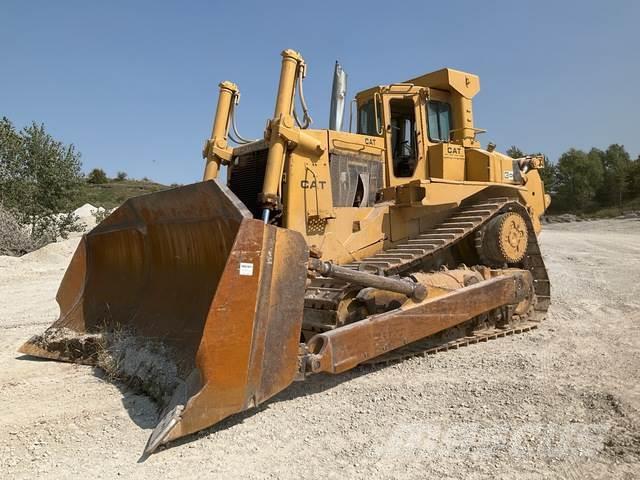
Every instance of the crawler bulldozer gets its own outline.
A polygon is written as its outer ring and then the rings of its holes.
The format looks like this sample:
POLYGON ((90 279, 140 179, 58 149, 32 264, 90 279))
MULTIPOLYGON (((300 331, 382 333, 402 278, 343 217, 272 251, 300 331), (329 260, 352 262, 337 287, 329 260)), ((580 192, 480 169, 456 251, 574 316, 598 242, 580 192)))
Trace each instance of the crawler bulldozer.
POLYGON ((489 144, 482 149, 473 118, 473 99, 480 89, 477 75, 446 68, 402 82, 372 87, 355 95, 348 131, 313 129, 302 90, 307 67, 299 52, 284 50, 274 113, 261 140, 247 141, 238 136, 234 117, 240 93, 235 83, 221 82, 212 132, 204 147, 205 171, 202 182, 130 199, 82 238, 56 294, 61 316, 48 330, 26 342, 20 349, 25 354, 67 361, 97 363, 98 345, 109 351, 109 340, 125 334, 143 343, 162 344, 154 350, 165 376, 161 417, 146 446, 147 453, 168 442, 208 427, 227 417, 259 405, 296 382, 318 373, 339 374, 362 364, 394 361, 475 343, 537 328, 550 303, 550 284, 537 239, 541 217, 550 202, 539 173, 545 162, 540 154, 511 159, 489 144))

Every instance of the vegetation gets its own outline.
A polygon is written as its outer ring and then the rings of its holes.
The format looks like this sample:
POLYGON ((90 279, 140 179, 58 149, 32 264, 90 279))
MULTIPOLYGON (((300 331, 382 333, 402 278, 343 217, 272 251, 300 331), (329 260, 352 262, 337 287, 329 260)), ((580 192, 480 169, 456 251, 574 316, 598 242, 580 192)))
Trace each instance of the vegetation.
POLYGON ((599 218, 608 218, 615 217, 628 212, 640 212, 640 197, 637 197, 630 200, 623 201, 622 206, 608 207, 598 208, 584 212, 579 213, 578 216, 581 217, 594 219, 599 218))
POLYGON ((59 236, 66 237, 67 233, 80 229, 73 214, 60 214, 70 211, 82 180, 80 155, 73 145, 65 145, 51 137, 45 130, 43 125, 33 124, 18 132, 8 118, 4 117, 0 121, 0 205, 4 213, 2 217, 4 223, 0 226, 1 230, 13 229, 11 219, 21 226, 20 231, 28 236, 31 245, 24 245, 24 249, 16 248, 17 252, 34 248, 54 240, 59 236))
MULTIPOLYGON (((549 162, 541 172, 546 190, 552 195, 551 213, 567 213, 586 214, 590 216, 614 216, 628 210, 637 209, 640 204, 640 156, 634 161, 622 145, 612 144, 605 151, 595 148, 587 152, 573 148, 562 154, 555 164, 549 162)), ((514 158, 523 156, 521 150, 514 146, 506 152, 514 158)))
POLYGON ((22 255, 31 251, 35 248, 34 242, 26 229, 21 225, 13 214, 0 205, 0 255, 22 255))
POLYGON ((120 205, 129 198, 144 194, 160 191, 168 188, 167 186, 148 180, 147 181, 130 179, 124 180, 117 180, 117 178, 102 184, 97 184, 86 182, 82 184, 77 193, 76 199, 75 203, 76 207, 88 203, 108 209, 114 208, 120 205))
POLYGON ((66 145, 54 139, 43 126, 35 123, 18 131, 9 119, 3 117, 0 121, 0 254, 20 255, 38 248, 61 237, 66 238, 70 232, 80 231, 82 227, 73 213, 67 213, 86 203, 110 209, 115 208, 130 197, 161 190, 168 187, 146 179, 142 181, 127 179, 127 172, 118 172, 116 179, 110 180, 103 169, 95 168, 85 178, 81 171, 81 156, 73 145, 66 145))
POLYGON ((526 154, 516 146, 511 146, 508 150, 507 148, 506 154, 512 158, 521 158, 525 156, 526 154))
POLYGON ((105 171, 99 168, 95 168, 87 175, 87 182, 93 184, 104 184, 108 182, 108 178, 105 171))
POLYGON ((102 207, 99 207, 90 214, 95 218, 96 225, 100 223, 108 217, 110 213, 110 210, 108 210, 102 207))

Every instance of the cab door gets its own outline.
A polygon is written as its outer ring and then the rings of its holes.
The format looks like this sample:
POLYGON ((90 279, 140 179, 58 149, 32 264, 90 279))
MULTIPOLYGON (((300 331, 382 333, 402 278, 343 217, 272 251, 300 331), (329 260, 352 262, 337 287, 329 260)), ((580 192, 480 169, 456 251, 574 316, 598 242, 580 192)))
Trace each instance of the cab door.
POLYGON ((386 167, 389 186, 400 185, 415 180, 426 178, 426 163, 423 133, 424 120, 423 116, 422 99, 420 95, 416 93, 405 94, 399 93, 384 94, 383 97, 385 126, 384 124, 384 133, 387 147, 386 154, 386 167))

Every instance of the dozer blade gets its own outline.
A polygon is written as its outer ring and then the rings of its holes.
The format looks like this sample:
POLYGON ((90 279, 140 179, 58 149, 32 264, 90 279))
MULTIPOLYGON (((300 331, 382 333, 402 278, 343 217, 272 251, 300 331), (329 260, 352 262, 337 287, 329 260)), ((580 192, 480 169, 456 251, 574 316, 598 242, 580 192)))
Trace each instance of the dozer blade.
POLYGON ((149 453, 159 445, 210 426, 228 416, 259 404, 288 386, 296 377, 308 254, 304 239, 299 233, 268 225, 255 219, 231 191, 216 181, 209 181, 130 199, 82 239, 65 274, 57 295, 61 316, 44 334, 34 337, 21 347, 20 352, 46 358, 93 363, 104 353, 124 345, 137 345, 135 354, 118 357, 127 374, 139 377, 137 383, 162 392, 154 396, 166 399, 163 417, 151 436, 145 452, 149 453), (131 366, 137 356, 153 358, 151 365, 131 366), (146 342, 151 346, 146 350, 138 346, 146 342), (155 369, 156 373, 149 378, 148 372, 155 369))

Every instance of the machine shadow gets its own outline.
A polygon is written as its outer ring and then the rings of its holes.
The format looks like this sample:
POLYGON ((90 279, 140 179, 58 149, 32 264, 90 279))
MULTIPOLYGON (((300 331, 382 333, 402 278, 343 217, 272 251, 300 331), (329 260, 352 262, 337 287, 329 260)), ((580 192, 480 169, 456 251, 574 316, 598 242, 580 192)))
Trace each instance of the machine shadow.
POLYGON ((33 355, 25 354, 20 354, 13 358, 15 358, 15 360, 22 361, 42 362, 42 363, 46 362, 50 362, 53 360, 46 358, 38 357, 33 355))
POLYGON ((110 384, 116 386, 122 395, 121 402, 128 414, 131 420, 139 427, 145 429, 153 428, 158 424, 159 407, 155 401, 145 394, 138 391, 130 385, 123 381, 112 378, 99 367, 93 367, 93 375, 102 381, 110 384))
MULTIPOLYGON (((100 380, 106 383, 116 386, 122 395, 122 404, 133 422, 138 426, 144 429, 154 428, 158 421, 158 406, 151 398, 142 393, 138 392, 125 382, 110 378, 108 374, 98 367, 92 366, 92 374, 100 380)), ((25 354, 21 354, 14 358, 19 361, 26 361, 40 363, 51 362, 55 362, 56 360, 25 354)), ((77 363, 74 365, 81 365, 77 363)))
MULTIPOLYGON (((314 375, 303 381, 293 383, 288 388, 256 407, 246 411, 235 414, 208 428, 196 433, 178 439, 160 447, 153 455, 161 455, 163 451, 172 449, 225 430, 242 423, 247 419, 266 410, 272 405, 311 395, 325 391, 364 375, 383 369, 389 365, 362 365, 350 371, 338 375, 322 374, 314 375)), ((149 457, 142 455, 138 462, 143 462, 149 457)), ((154 428, 155 424, 148 427, 142 428, 154 428)), ((158 420, 156 416, 156 424, 158 420)))
MULTIPOLYGON (((255 408, 233 415, 206 429, 176 440, 159 448, 154 454, 161 454, 165 450, 184 445, 232 427, 242 423, 247 419, 266 410, 272 405, 319 393, 336 387, 344 382, 348 382, 361 376, 386 368, 389 365, 380 364, 376 365, 362 365, 338 375, 324 374, 313 375, 302 381, 292 383, 289 387, 255 408)), ((146 430, 155 428, 158 423, 161 408, 155 401, 145 394, 138 391, 131 385, 126 382, 113 378, 100 368, 94 366, 91 373, 101 381, 114 385, 122 393, 121 402, 129 417, 138 427, 146 430)), ((49 362, 53 360, 29 355, 20 355, 15 358, 22 361, 49 362)), ((143 462, 149 457, 143 455, 137 462, 143 462)))

